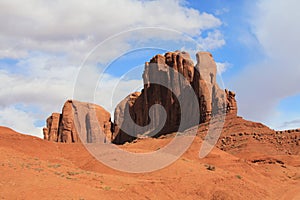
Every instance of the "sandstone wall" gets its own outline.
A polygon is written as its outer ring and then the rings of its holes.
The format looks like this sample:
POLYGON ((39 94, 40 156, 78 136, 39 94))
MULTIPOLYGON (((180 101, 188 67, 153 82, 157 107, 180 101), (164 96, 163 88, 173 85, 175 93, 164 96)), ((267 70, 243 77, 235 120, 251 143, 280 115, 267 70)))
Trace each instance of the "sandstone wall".
POLYGON ((145 69, 143 75, 144 87, 140 95, 132 94, 125 98, 117 107, 114 116, 115 119, 114 124, 115 129, 113 135, 113 142, 119 144, 132 140, 139 135, 152 136, 152 131, 157 129, 161 125, 163 116, 160 110, 155 108, 151 114, 150 110, 151 106, 158 104, 164 107, 167 115, 165 124, 159 132, 153 136, 161 136, 160 135, 177 131, 182 131, 179 125, 183 123, 183 128, 187 128, 210 120, 212 116, 219 115, 223 113, 233 115, 237 115, 237 107, 234 93, 230 91, 220 89, 216 81, 217 73, 217 69, 216 64, 211 54, 207 52, 200 52, 196 54, 197 62, 195 66, 189 54, 185 52, 175 51, 177 52, 169 52, 164 55, 156 55, 150 61, 145 63, 145 69), (195 94, 199 108, 198 112, 195 108, 196 106, 191 103, 191 97, 187 94, 191 87, 195 94), (141 128, 137 128, 132 122, 140 126, 148 126, 148 131, 140 132, 141 128), (121 120, 126 112, 130 113, 131 120, 121 120), (182 118, 183 111, 189 114, 182 118), (130 133, 124 133, 126 129, 130 133), (199 118, 198 122, 193 120, 199 118))

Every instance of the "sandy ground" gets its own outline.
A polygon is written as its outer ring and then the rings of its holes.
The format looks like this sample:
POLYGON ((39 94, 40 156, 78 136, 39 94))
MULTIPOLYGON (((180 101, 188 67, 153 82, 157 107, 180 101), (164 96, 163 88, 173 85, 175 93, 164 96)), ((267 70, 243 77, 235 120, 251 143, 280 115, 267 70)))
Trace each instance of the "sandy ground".
MULTIPOLYGON (((300 146, 293 146, 287 153, 274 144, 271 139, 259 141, 254 137, 247 135, 242 139, 237 141, 236 145, 223 151, 216 147, 207 157, 200 159, 198 155, 202 140, 200 135, 196 137, 189 149, 175 162, 169 166, 160 170, 149 173, 135 174, 116 171, 104 165, 91 156, 82 144, 63 144, 50 142, 37 138, 17 133, 10 129, 0 126, 0 199, 115 199, 209 199, 213 200, 222 199, 300 199, 300 156, 299 152, 300 146)), ((141 152, 154 151, 161 148, 172 140, 172 136, 155 139, 141 139, 133 143, 119 147, 125 150, 135 152, 141 152)), ((289 148, 288 143, 284 147, 289 148)))

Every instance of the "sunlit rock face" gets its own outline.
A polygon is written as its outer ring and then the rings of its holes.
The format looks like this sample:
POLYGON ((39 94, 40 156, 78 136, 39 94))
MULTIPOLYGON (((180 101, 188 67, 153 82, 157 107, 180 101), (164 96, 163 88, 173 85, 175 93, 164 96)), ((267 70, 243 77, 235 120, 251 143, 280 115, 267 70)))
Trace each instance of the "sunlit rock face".
POLYGON ((43 129, 44 135, 44 139, 50 141, 66 143, 76 143, 78 142, 89 143, 110 142, 112 137, 111 128, 111 122, 110 113, 100 106, 94 104, 76 101, 74 100, 68 100, 64 105, 61 113, 53 113, 47 120, 47 127, 43 129))

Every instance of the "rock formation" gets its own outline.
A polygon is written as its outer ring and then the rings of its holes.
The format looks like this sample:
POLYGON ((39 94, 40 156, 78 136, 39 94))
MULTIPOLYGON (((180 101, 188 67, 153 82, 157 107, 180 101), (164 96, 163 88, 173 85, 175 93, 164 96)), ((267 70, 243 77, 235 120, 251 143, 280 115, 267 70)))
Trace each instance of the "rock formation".
POLYGON ((59 124, 61 116, 59 113, 52 113, 52 115, 46 119, 47 126, 48 127, 43 129, 44 134, 44 138, 47 140, 53 141, 57 141, 58 133, 57 135, 59 128, 59 124))
POLYGON ((85 143, 97 143, 105 141, 110 141, 112 136, 111 131, 111 124, 110 113, 100 106, 94 104, 81 102, 72 100, 68 100, 64 105, 61 114, 57 113, 53 113, 47 120, 47 128, 43 128, 44 138, 46 140, 57 142, 70 143, 82 142, 85 143))
POLYGON ((235 97, 235 93, 231 91, 229 91, 226 89, 225 91, 226 95, 227 105, 226 110, 227 114, 231 114, 235 116, 237 115, 237 103, 235 97))
POLYGON ((114 141, 117 143, 121 143, 122 141, 126 141, 130 142, 135 138, 125 133, 123 130, 126 130, 131 129, 129 120, 133 117, 134 119, 134 114, 132 108, 136 100, 140 95, 142 93, 138 92, 136 92, 129 95, 120 102, 115 109, 114 116, 114 120, 113 133, 117 133, 118 134, 113 134, 112 139, 112 141, 114 141), (125 117, 123 115, 127 112, 131 113, 131 118, 125 117))
POLYGON ((174 52, 169 52, 164 55, 156 55, 150 61, 145 63, 145 67, 143 75, 144 89, 140 92, 136 92, 129 95, 119 103, 115 109, 114 116, 114 125, 110 120, 110 114, 101 107, 94 104, 84 103, 69 100, 65 104, 62 111, 62 114, 54 113, 47 119, 47 128, 42 129, 46 140, 69 143, 70 142, 79 142, 90 143, 107 141, 119 144, 131 141, 138 137, 157 137, 161 135, 173 132, 182 131, 193 126, 210 121, 215 116, 225 116, 229 115, 235 117, 237 114, 237 104, 235 98, 235 93, 231 91, 220 89, 217 83, 217 69, 216 64, 211 54, 207 52, 200 52, 196 54, 197 64, 194 64, 189 54, 185 52, 176 51, 174 52), (100 132, 104 133, 106 137, 102 138, 100 132))
POLYGON ((113 135, 113 142, 119 144, 135 139, 138 135, 151 136, 159 136, 163 134, 179 131, 204 122, 208 122, 212 116, 221 115, 222 113, 226 114, 237 115, 237 106, 234 93, 230 91, 220 89, 216 81, 217 69, 216 64, 211 54, 207 52, 200 52, 196 54, 197 62, 195 67, 189 53, 177 51, 175 52, 169 52, 164 55, 156 55, 150 61, 145 63, 145 69, 143 74, 144 88, 140 94, 135 93, 130 95, 120 102, 115 111, 114 118, 115 118, 114 125, 115 129, 113 135), (157 108, 151 113, 151 106, 157 104, 163 106, 167 114, 166 121, 161 130, 153 135, 152 131, 157 129, 162 121, 162 114, 157 108), (189 88, 193 90, 197 99, 197 106, 192 103, 191 97, 188 92, 189 88), (150 124, 149 131, 141 131, 135 124, 144 127, 150 124), (131 119, 124 118, 124 113, 129 113, 131 119), (188 113, 185 117, 182 117, 183 112, 188 113), (183 127, 179 126, 184 123, 183 127), (193 121, 198 118, 200 120, 193 121), (199 110, 194 108, 199 107, 199 110))

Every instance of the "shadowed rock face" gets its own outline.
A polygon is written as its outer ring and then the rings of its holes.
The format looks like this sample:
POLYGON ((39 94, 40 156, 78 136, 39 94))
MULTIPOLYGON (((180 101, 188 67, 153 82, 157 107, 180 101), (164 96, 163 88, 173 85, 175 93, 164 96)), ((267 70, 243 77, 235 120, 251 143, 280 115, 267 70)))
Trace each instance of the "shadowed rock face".
POLYGON ((131 119, 134 118, 134 112, 133 106, 136 100, 140 95, 142 93, 138 92, 134 92, 125 98, 116 106, 114 114, 114 121, 112 141, 114 141, 117 143, 121 143, 122 141, 126 141, 130 142, 136 138, 132 136, 127 134, 122 130, 127 130, 133 128, 129 126, 133 125, 130 122, 131 119), (131 115, 124 117, 125 113, 129 113, 131 115), (114 134, 114 133, 118 133, 119 134, 114 134))
POLYGON ((138 135, 149 136, 158 136, 177 131, 182 131, 187 128, 210 120, 212 116, 223 114, 237 115, 237 106, 234 93, 230 91, 220 89, 216 81, 217 69, 216 64, 211 54, 207 52, 200 52, 196 54, 197 62, 195 67, 189 53, 177 51, 175 52, 169 52, 164 55, 156 55, 150 61, 145 63, 145 69, 143 75, 144 87, 141 93, 133 93, 120 102, 115 111, 114 116, 115 119, 114 124, 113 142, 119 144, 135 139, 138 135), (151 106, 158 104, 164 107, 167 116, 164 124, 159 132, 153 134, 153 131, 160 127, 164 117, 160 109, 153 109, 151 113, 151 106), (197 99, 197 106, 192 102, 189 91, 192 89, 197 99), (135 124, 143 127, 147 126, 148 131, 140 132, 141 128, 137 127, 135 124), (183 112, 188 114, 182 119, 183 112), (185 125, 180 127, 180 123, 185 125), (199 107, 199 110, 194 108, 199 107), (131 117, 131 119, 126 118, 131 117))
POLYGON ((101 142, 110 141, 112 136, 111 131, 111 124, 110 113, 100 106, 94 104, 81 102, 72 100, 68 100, 64 105, 62 110, 62 114, 57 113, 53 113, 47 120, 47 128, 43 128, 44 139, 50 141, 66 143, 75 143, 79 142, 88 143, 97 143, 101 142))

